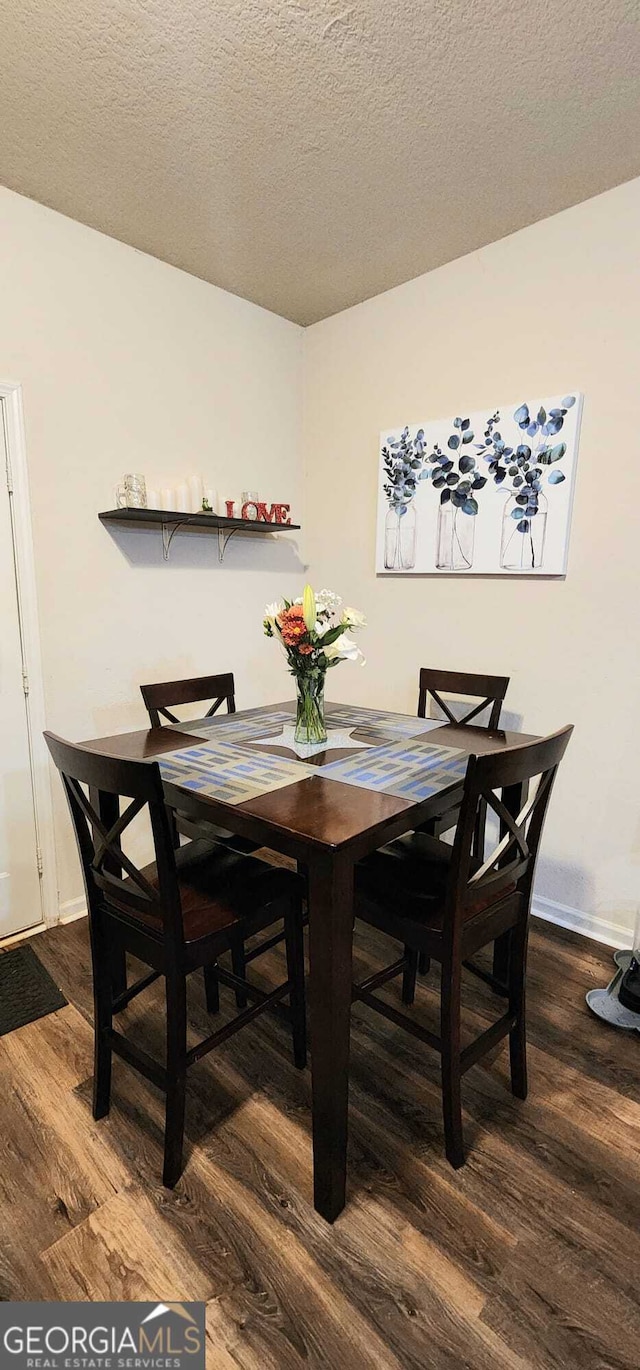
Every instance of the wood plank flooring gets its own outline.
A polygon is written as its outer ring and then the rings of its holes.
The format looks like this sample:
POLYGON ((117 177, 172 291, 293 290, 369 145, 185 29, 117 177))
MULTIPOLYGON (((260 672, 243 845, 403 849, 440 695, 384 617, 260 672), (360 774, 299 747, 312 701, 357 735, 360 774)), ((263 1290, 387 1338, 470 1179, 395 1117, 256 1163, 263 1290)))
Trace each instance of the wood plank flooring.
MULTIPOLYGON (((611 1030, 588 1014, 583 993, 611 978, 612 960, 607 949, 545 924, 533 923, 529 977, 530 1097, 525 1104, 510 1096, 505 1048, 471 1070, 462 1085, 469 1162, 456 1174, 444 1160, 437 1057, 361 1005, 353 1010, 349 1205, 332 1229, 311 1208, 310 1079, 293 1068, 286 1031, 275 1019, 263 1018, 193 1069, 188 1087, 186 1172, 173 1194, 160 1184, 163 1110, 160 1092, 115 1060, 111 1116, 95 1124, 90 1111, 92 1053, 90 966, 86 922, 81 921, 35 937, 34 947, 69 1000, 67 1007, 0 1040, 0 1296, 4 1299, 206 1299, 209 1366, 214 1370, 331 1366, 336 1370, 408 1370, 413 1367, 501 1370, 512 1367, 636 1370, 640 1360, 640 1036, 611 1030)), ((146 1051, 163 1057, 162 981, 130 1006, 121 1019, 146 1051)), ((496 1007, 489 990, 468 978, 464 1030, 470 1035, 485 1027, 496 1007)), ((358 974, 390 960, 387 940, 359 929, 356 944, 358 974)), ((190 982, 190 1022, 194 1041, 209 1030, 200 975, 190 982)), ((430 1027, 436 1022, 438 1000, 434 972, 423 981, 414 1012, 430 1027)), ((280 947, 253 967, 264 985, 283 975, 280 947)), ((223 1016, 233 1014, 232 996, 223 990, 223 1016)), ((397 1000, 397 985, 384 992, 397 1000)))

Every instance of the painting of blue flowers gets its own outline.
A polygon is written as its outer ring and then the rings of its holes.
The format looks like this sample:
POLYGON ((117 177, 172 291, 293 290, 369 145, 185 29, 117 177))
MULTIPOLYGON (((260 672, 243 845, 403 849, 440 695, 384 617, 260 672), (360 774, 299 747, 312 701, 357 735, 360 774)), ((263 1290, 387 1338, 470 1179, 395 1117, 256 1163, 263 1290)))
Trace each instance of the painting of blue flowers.
POLYGON ((583 398, 576 390, 559 395, 541 399, 525 397, 512 404, 489 406, 483 411, 459 414, 445 420, 406 425, 381 433, 376 570, 383 574, 491 574, 559 576, 566 574, 569 536, 583 398))

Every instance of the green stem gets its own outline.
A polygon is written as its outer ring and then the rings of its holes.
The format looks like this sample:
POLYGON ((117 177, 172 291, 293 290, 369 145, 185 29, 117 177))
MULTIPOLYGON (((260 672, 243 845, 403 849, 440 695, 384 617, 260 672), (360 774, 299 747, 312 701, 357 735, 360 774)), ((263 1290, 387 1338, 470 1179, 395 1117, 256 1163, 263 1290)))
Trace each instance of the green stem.
POLYGON ((324 672, 315 671, 313 674, 297 676, 298 693, 295 740, 302 744, 315 744, 325 742, 327 738, 324 716, 324 672))

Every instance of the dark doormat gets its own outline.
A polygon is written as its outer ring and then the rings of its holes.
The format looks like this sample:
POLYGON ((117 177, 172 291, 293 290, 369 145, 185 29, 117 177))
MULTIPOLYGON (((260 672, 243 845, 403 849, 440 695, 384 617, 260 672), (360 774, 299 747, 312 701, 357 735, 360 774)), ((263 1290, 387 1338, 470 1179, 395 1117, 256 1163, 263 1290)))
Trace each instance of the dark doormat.
POLYGON ((65 1006, 68 1002, 38 958, 31 946, 22 945, 0 955, 0 1037, 65 1006))

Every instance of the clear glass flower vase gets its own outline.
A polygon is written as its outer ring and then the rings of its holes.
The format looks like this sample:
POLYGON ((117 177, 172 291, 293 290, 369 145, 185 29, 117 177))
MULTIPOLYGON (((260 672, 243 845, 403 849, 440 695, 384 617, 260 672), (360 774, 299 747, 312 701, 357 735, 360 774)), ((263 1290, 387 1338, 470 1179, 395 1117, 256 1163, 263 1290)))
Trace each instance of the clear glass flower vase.
POLYGON ((500 563, 502 570, 528 571, 542 568, 547 523, 548 503, 544 493, 538 493, 536 514, 528 514, 518 502, 516 496, 511 496, 506 503, 503 515, 500 563))
POLYGON ((309 745, 325 743, 327 736, 324 713, 324 693, 325 677, 324 672, 315 671, 306 675, 297 676, 297 704, 295 740, 298 744, 309 745))
POLYGON ((414 568, 416 557, 416 537, 417 525, 416 510, 412 502, 398 506, 392 506, 387 513, 385 523, 385 539, 384 560, 385 570, 408 570, 414 568))
POLYGON ((470 569, 473 563, 475 528, 475 516, 466 513, 450 501, 439 505, 438 514, 436 564, 437 569, 447 571, 464 571, 470 569))

